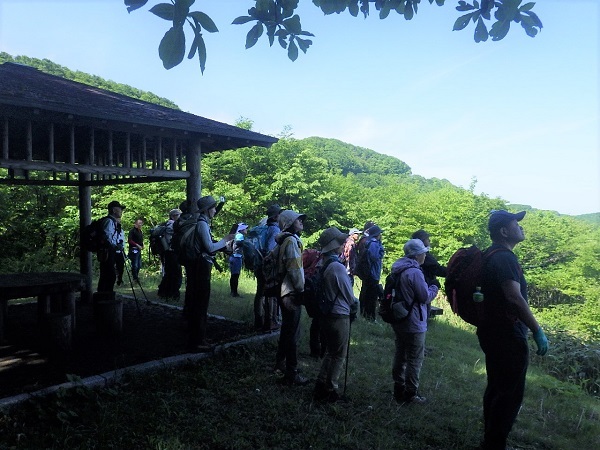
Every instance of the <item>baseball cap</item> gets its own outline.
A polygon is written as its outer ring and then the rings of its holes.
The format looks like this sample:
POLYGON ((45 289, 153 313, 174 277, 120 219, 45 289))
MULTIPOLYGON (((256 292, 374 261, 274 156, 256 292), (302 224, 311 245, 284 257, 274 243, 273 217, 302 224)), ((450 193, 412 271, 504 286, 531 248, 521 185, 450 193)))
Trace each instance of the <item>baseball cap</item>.
POLYGON ((506 225, 514 220, 521 221, 524 217, 527 211, 523 211, 516 213, 511 213, 505 210, 492 210, 489 217, 488 224, 488 230, 491 231, 496 230, 506 225))

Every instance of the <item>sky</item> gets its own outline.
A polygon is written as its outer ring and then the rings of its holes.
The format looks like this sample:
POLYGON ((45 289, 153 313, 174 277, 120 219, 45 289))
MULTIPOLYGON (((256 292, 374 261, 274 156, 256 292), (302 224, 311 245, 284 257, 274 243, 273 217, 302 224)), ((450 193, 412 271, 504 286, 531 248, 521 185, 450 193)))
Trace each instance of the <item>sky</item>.
POLYGON ((150 0, 148 6, 128 14, 122 0, 0 0, 0 51, 42 59, 151 92, 174 102, 184 111, 230 124, 243 117, 254 121, 253 130, 276 137, 289 128, 297 140, 311 136, 332 138, 399 158, 410 166, 414 175, 447 180, 466 189, 475 183, 474 191, 515 203, 572 215, 600 212, 600 3, 596 0, 538 0, 533 10, 545 26, 535 39, 529 37, 514 23, 507 37, 497 42, 474 43, 473 28, 452 32, 458 1, 448 0, 442 8, 423 0, 411 22, 393 13, 383 21, 375 14, 354 18, 347 14, 326 16, 308 0, 301 0, 298 11, 304 29, 314 34, 312 46, 293 63, 277 42, 270 48, 266 37, 246 51, 244 39, 252 24, 232 25, 233 18, 244 15, 254 2, 247 0, 197 0, 191 9, 206 12, 215 22, 220 32, 204 34, 208 57, 203 76, 197 60, 186 60, 171 70, 165 70, 158 56, 158 43, 170 25, 147 10, 160 0, 150 0))

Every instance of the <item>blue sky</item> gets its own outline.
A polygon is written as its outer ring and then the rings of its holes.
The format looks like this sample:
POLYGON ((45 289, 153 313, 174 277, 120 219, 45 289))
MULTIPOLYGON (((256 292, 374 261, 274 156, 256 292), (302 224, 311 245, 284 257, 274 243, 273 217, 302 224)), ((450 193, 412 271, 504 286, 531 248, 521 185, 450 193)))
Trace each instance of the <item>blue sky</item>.
POLYGON ((207 12, 217 24, 220 33, 204 34, 209 54, 205 74, 201 76, 197 60, 187 61, 168 71, 162 67, 157 48, 168 23, 148 12, 148 7, 128 14, 122 0, 0 0, 0 52, 49 59, 59 64, 143 89, 172 100, 187 112, 232 124, 241 116, 254 120, 254 130, 276 136, 289 125, 296 138, 315 136, 334 138, 404 160, 417 175, 447 179, 456 185, 468 188, 474 176, 477 180, 475 192, 566 214, 600 212, 600 3, 596 0, 539 0, 534 8, 545 27, 533 40, 517 27, 501 42, 474 43, 471 29, 453 33, 456 1, 448 0, 443 8, 424 1, 412 22, 393 14, 382 22, 375 14, 366 20, 345 15, 324 16, 309 0, 301 0, 300 12, 303 28, 315 34, 312 47, 292 63, 277 43, 270 49, 265 38, 249 51, 244 46, 249 25, 230 25, 235 16, 244 15, 253 2, 246 0, 197 0, 192 9, 207 12))

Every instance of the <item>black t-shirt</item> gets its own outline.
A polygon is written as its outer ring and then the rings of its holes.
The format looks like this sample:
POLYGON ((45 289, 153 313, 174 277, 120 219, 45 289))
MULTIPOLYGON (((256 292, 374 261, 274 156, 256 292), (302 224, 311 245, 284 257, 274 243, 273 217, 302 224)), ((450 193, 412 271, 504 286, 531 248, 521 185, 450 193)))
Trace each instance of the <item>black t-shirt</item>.
MULTIPOLYGON (((133 241, 140 245, 143 245, 143 235, 142 231, 134 227, 130 231, 128 236, 128 240, 129 242, 133 241)), ((134 248, 137 249, 137 247, 133 247, 130 243, 130 250, 131 252, 134 248)))
POLYGON ((507 301, 501 287, 502 283, 508 280, 519 282, 522 296, 527 302, 527 284, 521 266, 513 252, 497 244, 493 244, 485 253, 497 250, 485 260, 482 285, 482 290, 484 294, 484 320, 480 327, 484 329, 513 332, 514 336, 526 338, 528 330, 525 324, 518 319, 513 307, 507 301))

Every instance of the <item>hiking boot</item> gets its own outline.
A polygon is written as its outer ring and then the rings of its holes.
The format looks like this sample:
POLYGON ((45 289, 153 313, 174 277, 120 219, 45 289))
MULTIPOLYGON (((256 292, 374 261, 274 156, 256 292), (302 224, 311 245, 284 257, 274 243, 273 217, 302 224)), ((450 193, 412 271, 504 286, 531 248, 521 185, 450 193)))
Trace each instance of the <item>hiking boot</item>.
POLYGON ((296 372, 291 375, 285 375, 282 379, 278 380, 279 383, 284 385, 291 386, 304 386, 311 382, 310 380, 296 372))
POLYGON ((394 399, 399 403, 403 403, 407 400, 405 392, 405 387, 399 383, 395 383, 394 386, 394 399))
POLYGON ((330 391, 327 387, 325 383, 318 381, 317 380, 313 393, 313 399, 316 401, 320 402, 324 402, 328 401, 330 395, 330 391))
POLYGON ((279 361, 281 362, 276 362, 275 366, 273 370, 274 373, 279 373, 284 374, 286 370, 286 366, 285 361, 279 361))
POLYGON ((406 403, 417 404, 423 404, 427 403, 427 399, 426 398, 419 395, 420 394, 416 394, 406 399, 406 403))

